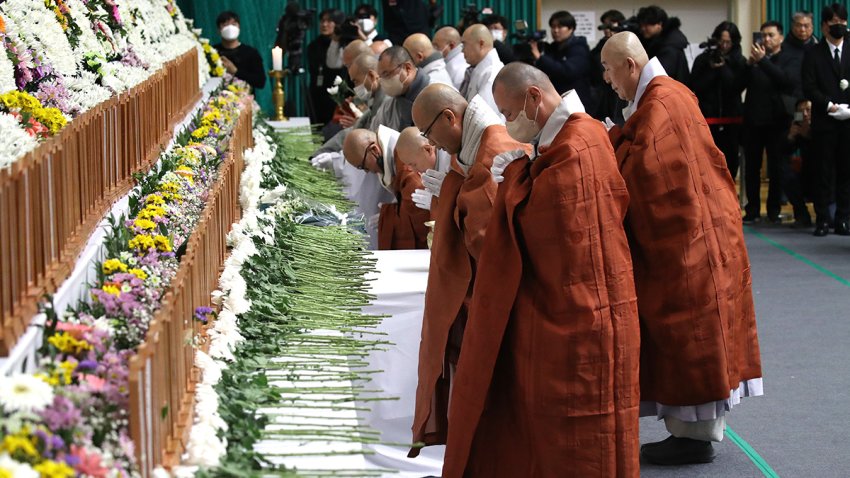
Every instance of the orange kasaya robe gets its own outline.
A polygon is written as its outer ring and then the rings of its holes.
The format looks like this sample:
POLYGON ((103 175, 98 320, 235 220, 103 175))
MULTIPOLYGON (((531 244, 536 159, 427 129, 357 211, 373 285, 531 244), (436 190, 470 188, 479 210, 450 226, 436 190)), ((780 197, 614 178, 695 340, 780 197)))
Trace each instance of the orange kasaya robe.
MULTIPOLYGON (((515 141, 508 135, 504 125, 497 124, 485 129, 473 164, 465 177, 455 164, 443 181, 439 197, 439 203, 434 214, 436 220, 425 300, 422 335, 419 353, 418 381, 413 429, 413 443, 422 442, 427 445, 444 444, 446 439, 450 377, 449 368, 457 363, 463 326, 475 276, 476 263, 484 243, 484 238, 497 188, 490 172, 493 158, 500 153, 529 147, 515 141)), ((418 456, 418 448, 413 448, 409 456, 418 456)))
POLYGON ((633 260, 641 326, 641 400, 676 406, 697 405, 725 399, 745 380, 761 377, 760 357, 751 287, 750 265, 743 235, 739 203, 723 154, 716 146, 693 93, 684 86, 668 77, 657 77, 650 82, 635 111, 621 130, 615 127, 610 133, 621 172, 626 182, 631 200, 626 225, 633 260))
POLYGON ((430 212, 416 207, 411 196, 416 189, 422 189, 423 185, 419 174, 396 158, 394 159, 395 173, 390 187, 396 198, 396 203, 382 205, 380 212, 378 231, 378 250, 426 249, 428 228, 424 223, 430 220, 430 212))
POLYGON ((623 222, 630 199, 602 124, 582 112, 571 115, 549 147, 532 163, 526 156, 509 164, 499 189, 479 266, 451 397, 447 446, 442 477, 447 478, 476 477, 498 478, 639 477, 638 386, 640 333, 629 249, 623 222))

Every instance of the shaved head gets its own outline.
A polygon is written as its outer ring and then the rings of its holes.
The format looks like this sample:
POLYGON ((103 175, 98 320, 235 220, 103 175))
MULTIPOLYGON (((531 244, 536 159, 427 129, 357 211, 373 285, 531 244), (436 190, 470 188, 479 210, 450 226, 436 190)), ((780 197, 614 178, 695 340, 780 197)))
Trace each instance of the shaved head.
POLYGON ((343 65, 347 67, 351 65, 356 58, 365 53, 371 53, 371 51, 364 41, 360 40, 354 40, 343 49, 342 58, 343 65))
POLYGON ((368 150, 374 151, 377 146, 377 152, 380 152, 376 133, 366 129, 354 129, 348 133, 344 141, 343 148, 343 154, 346 160, 354 167, 372 172, 379 172, 376 159, 373 154, 368 154, 368 150))
POLYGON ((601 60, 604 70, 603 77, 611 86, 621 99, 631 101, 635 98, 640 75, 643 69, 649 61, 647 54, 636 35, 630 32, 620 32, 609 38, 604 45, 601 54, 601 60))
MULTIPOLYGON (((502 68, 494 80, 493 89, 493 94, 499 113, 505 116, 507 122, 511 123, 524 111, 526 118, 533 120, 541 128, 545 125, 551 115, 560 104, 562 100, 561 96, 551 82, 548 76, 538 69, 523 62, 513 62, 502 68)), ((513 137, 520 142, 528 142, 531 138, 513 137)))
POLYGON ((420 93, 414 102, 412 109, 412 114, 415 125, 427 135, 430 142, 452 154, 458 153, 460 149, 463 116, 468 106, 466 99, 450 85, 436 83, 428 86, 420 93))
POLYGON ((435 33, 433 41, 435 48, 439 48, 448 44, 452 44, 455 46, 461 42, 461 36, 457 29, 451 26, 447 26, 440 29, 435 33))
POLYGON ((356 86, 365 83, 367 90, 374 91, 378 86, 377 63, 377 58, 370 53, 366 53, 357 57, 353 62, 349 68, 349 75, 356 86))
POLYGON ((492 35, 487 27, 481 24, 474 24, 467 28, 464 32, 462 37, 463 53, 468 65, 475 66, 482 61, 493 48, 493 39, 492 35))
POLYGON ((423 173, 429 169, 435 169, 436 161, 436 151, 429 141, 422 136, 419 129, 413 126, 404 129, 400 134, 396 144, 396 158, 419 173, 423 173))
POLYGON ((434 48, 429 38, 425 35, 421 33, 416 33, 407 37, 403 45, 405 49, 407 49, 417 65, 429 57, 434 53, 434 48))
POLYGON ((386 50, 389 46, 386 41, 375 41, 370 45, 370 49, 376 57, 386 50))

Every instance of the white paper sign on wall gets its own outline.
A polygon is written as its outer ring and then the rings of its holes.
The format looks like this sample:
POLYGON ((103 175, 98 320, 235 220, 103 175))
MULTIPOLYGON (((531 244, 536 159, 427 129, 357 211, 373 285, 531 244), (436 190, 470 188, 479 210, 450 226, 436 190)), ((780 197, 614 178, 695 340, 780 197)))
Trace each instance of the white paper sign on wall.
POLYGON ((585 37, 589 44, 592 45, 596 42, 597 34, 596 11, 576 11, 571 12, 576 21, 576 29, 573 35, 585 37))

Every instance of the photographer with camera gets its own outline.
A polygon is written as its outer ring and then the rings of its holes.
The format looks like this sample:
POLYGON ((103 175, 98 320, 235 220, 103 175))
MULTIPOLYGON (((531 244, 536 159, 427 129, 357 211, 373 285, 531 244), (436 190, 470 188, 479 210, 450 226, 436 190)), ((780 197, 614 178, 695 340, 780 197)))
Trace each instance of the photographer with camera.
POLYGON ((708 124, 715 143, 725 156, 727 166, 733 179, 738 175, 740 138, 743 121, 743 110, 741 94, 745 88, 746 61, 741 52, 741 35, 737 26, 732 22, 724 21, 717 26, 709 39, 699 46, 705 50, 695 59, 689 86, 699 99, 699 106, 708 124))
POLYGON ((665 10, 655 5, 640 8, 636 16, 639 27, 641 42, 650 58, 657 57, 670 77, 687 85, 689 73, 687 58, 684 50, 688 47, 688 40, 680 30, 681 22, 677 17, 669 18, 665 10))
POLYGON ((590 87, 590 80, 592 65, 589 47, 585 38, 574 35, 577 20, 567 11, 557 11, 550 16, 549 21, 553 42, 545 44, 541 53, 538 41, 530 41, 531 53, 535 60, 535 66, 546 74, 550 79, 558 92, 562 94, 574 88, 586 109, 592 111, 596 105, 590 87))
POLYGON ((596 29, 603 32, 603 36, 591 51, 592 65, 590 80, 591 88, 596 100, 596 108, 588 110, 589 115, 603 122, 607 117, 617 124, 624 124, 622 109, 626 107, 627 103, 619 98, 616 93, 604 80, 604 69, 601 63, 601 52, 607 40, 614 34, 625 30, 630 26, 623 13, 618 10, 608 10, 602 14, 600 19, 601 23, 596 29))
POLYGON ((254 89, 260 89, 264 87, 266 82, 266 75, 261 56, 256 49, 239 41, 240 27, 239 15, 231 11, 224 11, 217 18, 217 25, 222 39, 221 43, 213 46, 221 56, 222 62, 226 72, 246 82, 254 89))
POLYGON ((491 14, 483 19, 481 23, 489 29, 494 40, 494 46, 502 63, 507 64, 516 60, 512 47, 506 43, 508 34, 508 20, 503 16, 496 14, 491 14))

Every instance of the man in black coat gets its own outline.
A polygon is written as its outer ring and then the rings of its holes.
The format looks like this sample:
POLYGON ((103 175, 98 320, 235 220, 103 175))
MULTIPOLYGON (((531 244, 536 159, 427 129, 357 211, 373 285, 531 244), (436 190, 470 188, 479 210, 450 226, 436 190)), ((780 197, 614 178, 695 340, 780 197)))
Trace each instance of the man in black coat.
POLYGON ((773 223, 779 223, 782 197, 782 185, 786 173, 788 158, 785 152, 784 140, 791 122, 791 113, 786 106, 786 97, 791 97, 795 86, 794 76, 800 68, 799 60, 781 50, 783 27, 779 22, 769 21, 760 26, 764 42, 753 44, 747 70, 747 94, 744 107, 745 145, 745 175, 747 202, 743 222, 751 223, 760 221, 760 185, 762 158, 766 149, 769 181, 767 204, 768 219, 773 223))
POLYGON ((239 41, 240 29, 240 23, 239 16, 233 11, 224 11, 217 18, 217 25, 222 42, 213 46, 220 54, 223 66, 228 73, 248 83, 254 89, 262 89, 266 82, 266 74, 261 56, 255 48, 239 41))
POLYGON ((681 22, 677 17, 669 18, 666 11, 657 6, 640 7, 636 17, 640 27, 640 38, 649 58, 657 57, 670 77, 680 82, 687 84, 689 77, 689 70, 685 50, 688 46, 688 40, 680 30, 681 22))
POLYGON ((539 51, 538 42, 530 42, 532 54, 535 60, 534 65, 548 76, 558 92, 562 94, 571 89, 575 89, 587 111, 594 111, 595 103, 590 86, 590 77, 592 73, 592 61, 589 47, 585 38, 574 35, 576 24, 575 18, 568 11, 556 11, 548 20, 554 42, 545 45, 543 52, 539 51))
POLYGON ((587 112, 596 119, 603 121, 608 118, 615 124, 621 125, 625 122, 622 111, 627 105, 607 83, 604 78, 604 68, 601 63, 601 52, 607 40, 615 33, 620 31, 626 19, 622 12, 613 9, 604 12, 600 18, 601 25, 597 28, 603 32, 603 36, 591 51, 592 67, 589 79, 593 95, 596 101, 596 108, 587 112))
POLYGON ((831 181, 835 181, 836 210, 834 220, 835 234, 850 235, 850 160, 850 106, 850 93, 848 89, 850 78, 850 54, 845 41, 848 15, 847 9, 841 4, 835 3, 823 8, 821 18, 825 41, 807 50, 804 59, 802 78, 804 94, 812 103, 812 128, 813 140, 819 152, 818 184, 814 199, 816 218, 815 236, 822 237, 828 234, 830 218, 829 205, 831 181))

